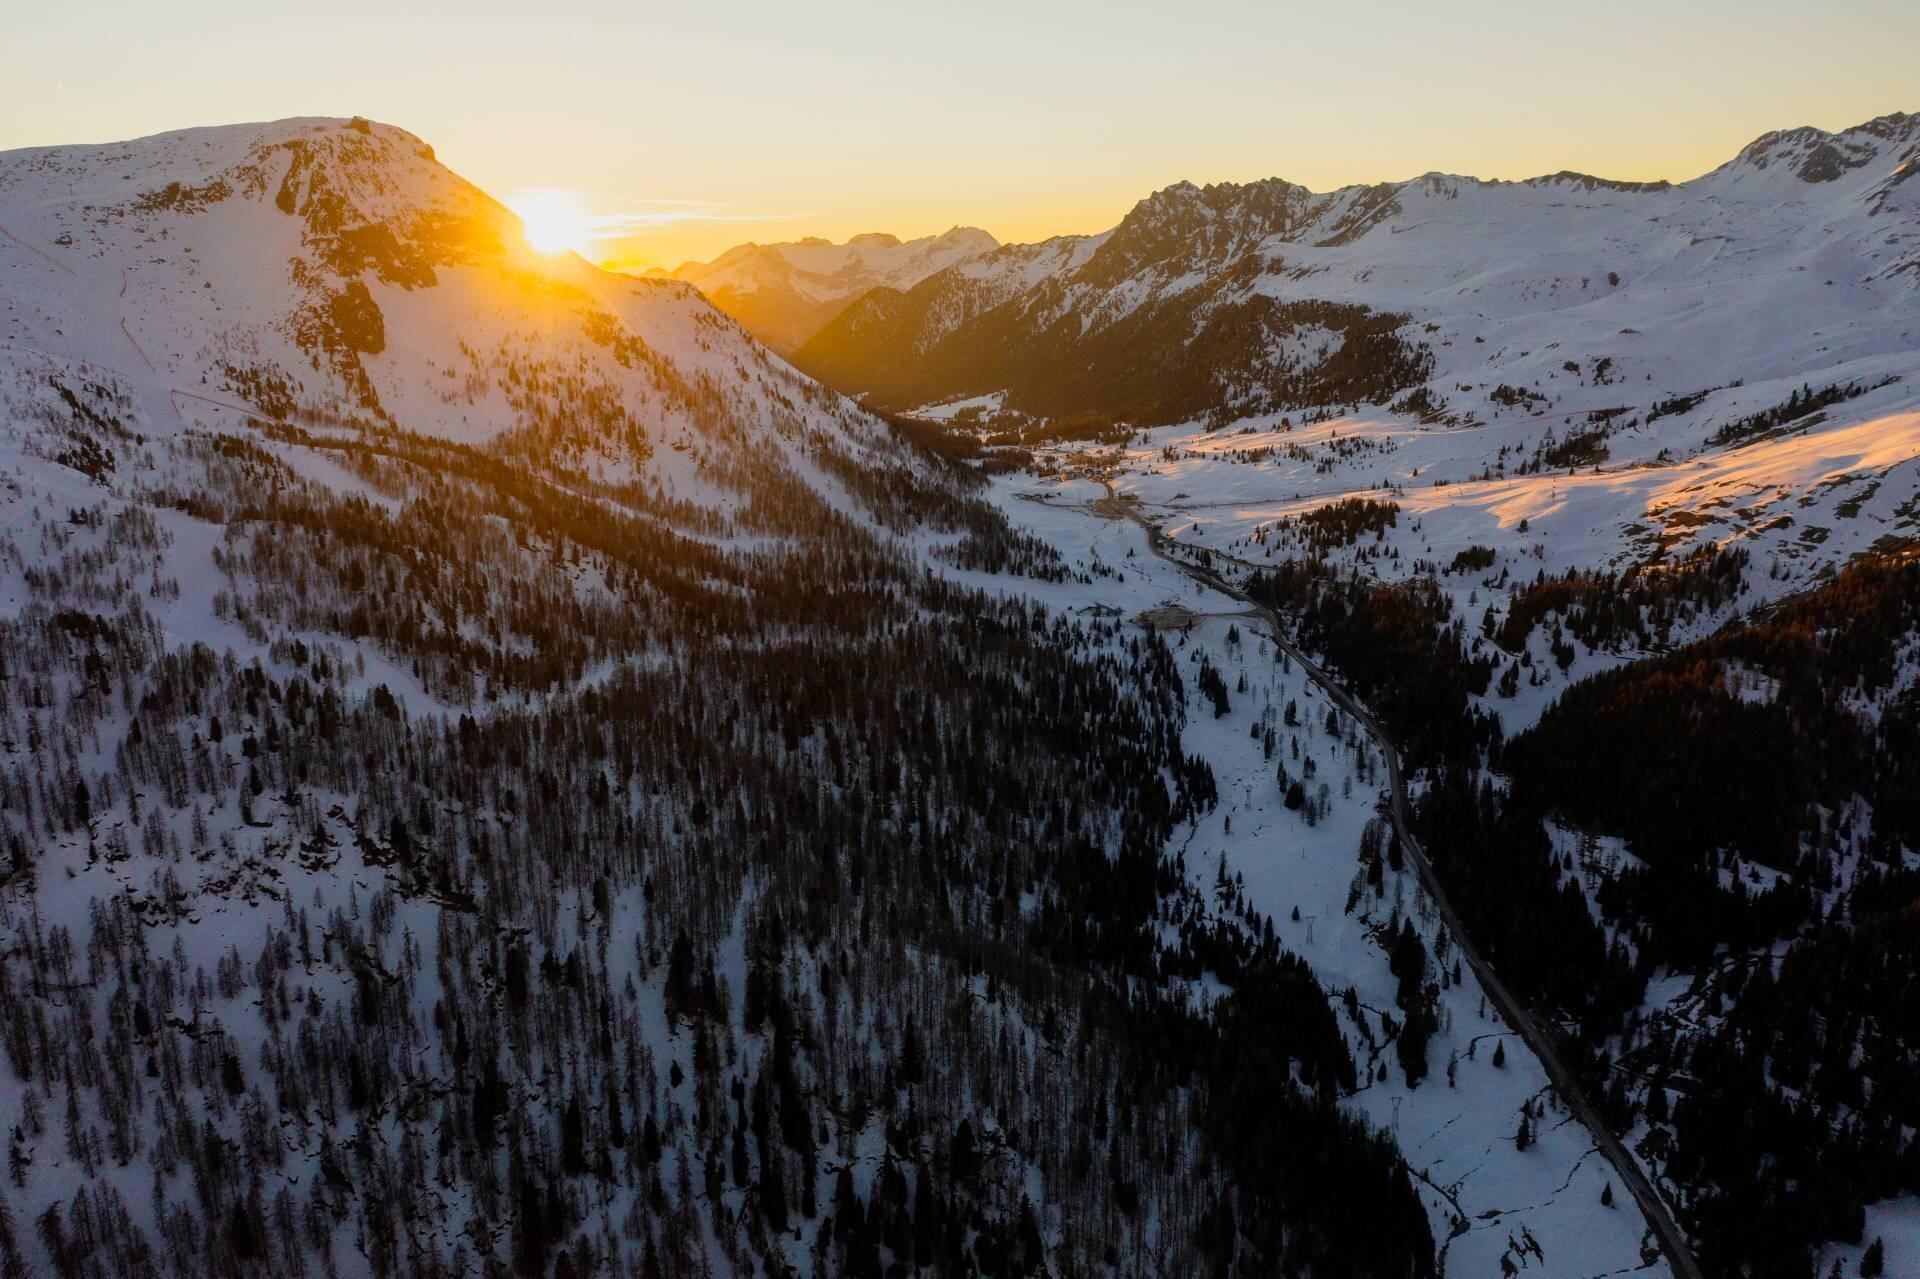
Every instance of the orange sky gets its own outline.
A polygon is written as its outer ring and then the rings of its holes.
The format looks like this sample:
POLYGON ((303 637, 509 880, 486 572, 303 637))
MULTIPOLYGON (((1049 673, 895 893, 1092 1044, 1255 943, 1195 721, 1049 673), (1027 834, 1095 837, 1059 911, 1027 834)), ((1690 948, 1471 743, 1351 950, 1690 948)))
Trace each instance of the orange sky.
POLYGON ((636 0, 571 0, 537 8, 488 0, 453 7, 336 0, 325 13, 232 0, 194 0, 175 6, 100 0, 90 5, 35 6, 7 18, 10 75, 0 82, 0 148, 132 137, 177 127, 304 114, 368 115, 420 133, 452 167, 503 198, 532 188, 575 190, 610 239, 592 256, 673 265, 745 242, 887 230, 906 238, 973 223, 1008 241, 1106 228, 1147 192, 1185 177, 1200 182, 1280 176, 1320 189, 1439 170, 1510 179, 1569 167, 1618 178, 1688 178, 1724 160, 1761 131, 1807 123, 1835 128, 1920 103, 1910 52, 1920 44, 1920 4, 1837 0, 1818 7, 1779 0, 1615 0, 1605 6, 1387 0, 1364 6, 1233 0, 980 1, 964 9, 861 1, 799 5, 719 0, 697 7, 636 0))

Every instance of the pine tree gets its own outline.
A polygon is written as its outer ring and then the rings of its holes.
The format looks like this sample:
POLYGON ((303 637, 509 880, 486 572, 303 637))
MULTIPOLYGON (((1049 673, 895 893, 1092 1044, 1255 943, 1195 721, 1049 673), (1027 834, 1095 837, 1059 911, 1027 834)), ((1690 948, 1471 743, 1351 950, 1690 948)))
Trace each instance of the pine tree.
POLYGON ((61 1218, 59 1204, 55 1201, 36 1219, 36 1227, 55 1269, 63 1275, 68 1273, 72 1264, 65 1232, 61 1218))
POLYGON ((578 1176, 585 1172, 584 1117, 578 1095, 570 1099, 562 1115, 561 1130, 562 1165, 567 1175, 578 1176))
POLYGON ((542 1195, 531 1177, 522 1177, 519 1194, 518 1231, 516 1259, 519 1270, 523 1275, 536 1276, 543 1274, 545 1268, 546 1234, 546 1217, 542 1195))
POLYGON ((682 932, 677 935, 670 952, 664 993, 669 1012, 683 1018, 691 1013, 694 1000, 694 963, 692 947, 686 934, 682 932))
POLYGON ((932 1266, 935 1246, 941 1232, 940 1206, 932 1185, 931 1173, 923 1163, 916 1167, 913 1212, 913 1260, 918 1267, 932 1266))
POLYGON ((0 1195, 0 1279, 25 1279, 28 1272, 15 1235, 11 1209, 5 1197, 0 1195))
POLYGON ((736 1125, 732 1135, 730 1155, 731 1168, 734 1181, 737 1186, 745 1188, 751 1180, 751 1166, 746 1140, 746 1131, 744 1125, 736 1125))
POLYGON ((950 1171, 955 1180, 965 1181, 974 1174, 976 1164, 974 1132, 970 1119, 963 1117, 957 1126, 950 1145, 949 1158, 950 1171))
POLYGON ((762 1212, 769 1226, 776 1231, 783 1231, 788 1227, 789 1213, 781 1166, 782 1160, 776 1150, 763 1147, 763 1164, 759 1193, 762 1212))

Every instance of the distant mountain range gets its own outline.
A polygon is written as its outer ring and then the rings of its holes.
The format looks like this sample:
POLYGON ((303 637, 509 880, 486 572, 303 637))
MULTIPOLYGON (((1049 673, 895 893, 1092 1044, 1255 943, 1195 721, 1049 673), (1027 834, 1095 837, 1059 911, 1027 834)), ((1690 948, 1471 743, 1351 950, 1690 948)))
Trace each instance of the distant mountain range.
POLYGON ((1743 376, 1771 376, 1913 347, 1911 328, 1899 322, 1920 300, 1920 117, 1894 113, 1836 134, 1809 128, 1766 134, 1713 172, 1683 184, 1616 182, 1569 172, 1513 183, 1437 174, 1320 194, 1278 179, 1201 187, 1182 182, 1145 198, 1111 231, 973 253, 912 283, 880 284, 844 308, 791 354, 800 369, 879 408, 898 410, 987 396, 1003 416, 1046 421, 1059 430, 1230 418, 1322 405, 1387 402, 1468 422, 1530 403, 1538 385, 1571 361, 1603 378, 1688 392, 1743 376))
POLYGON ((930 275, 990 253, 999 246, 992 235, 975 227, 955 227, 944 233, 904 242, 886 233, 866 233, 838 245, 817 237, 787 243, 739 245, 709 263, 688 262, 667 275, 697 285, 717 307, 734 317, 775 351, 788 355, 804 344, 854 300, 876 288, 908 290, 930 275))

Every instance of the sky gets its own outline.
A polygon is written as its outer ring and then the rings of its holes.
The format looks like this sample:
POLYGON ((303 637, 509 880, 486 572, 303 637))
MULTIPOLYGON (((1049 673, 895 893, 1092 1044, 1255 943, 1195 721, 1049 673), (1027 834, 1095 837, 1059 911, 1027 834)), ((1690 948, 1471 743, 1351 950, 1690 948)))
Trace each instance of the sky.
POLYGON ((14 7, 4 21, 8 74, 0 79, 0 148, 124 139, 182 127, 304 115, 365 115, 419 133, 446 164, 512 205, 584 211, 587 256, 628 266, 677 265, 741 243, 886 230, 906 238, 974 224, 1010 242, 1106 229, 1147 193, 1172 183, 1284 177, 1317 190, 1441 171, 1504 179, 1570 169, 1623 179, 1685 179, 1717 166, 1762 132, 1809 123, 1834 130, 1895 110, 1920 110, 1920 4, 1909 0, 1631 0, 1569 4, 1404 0, 1338 4, 1213 0, 925 4, 562 1, 444 5, 344 0, 296 7, 267 0, 95 0, 14 7))

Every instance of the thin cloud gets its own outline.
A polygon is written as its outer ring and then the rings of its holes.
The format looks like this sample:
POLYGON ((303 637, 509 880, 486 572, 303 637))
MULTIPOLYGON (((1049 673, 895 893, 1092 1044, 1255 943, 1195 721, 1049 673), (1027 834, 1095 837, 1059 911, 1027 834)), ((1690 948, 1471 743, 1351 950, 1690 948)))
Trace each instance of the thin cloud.
POLYGON ((642 235, 653 230, 691 225, 744 224, 801 220, 812 215, 794 212, 747 212, 728 202, 679 198, 625 196, 610 197, 580 188, 527 188, 515 192, 510 202, 531 197, 559 197, 575 201, 586 213, 584 220, 587 236, 596 241, 612 241, 642 235))

